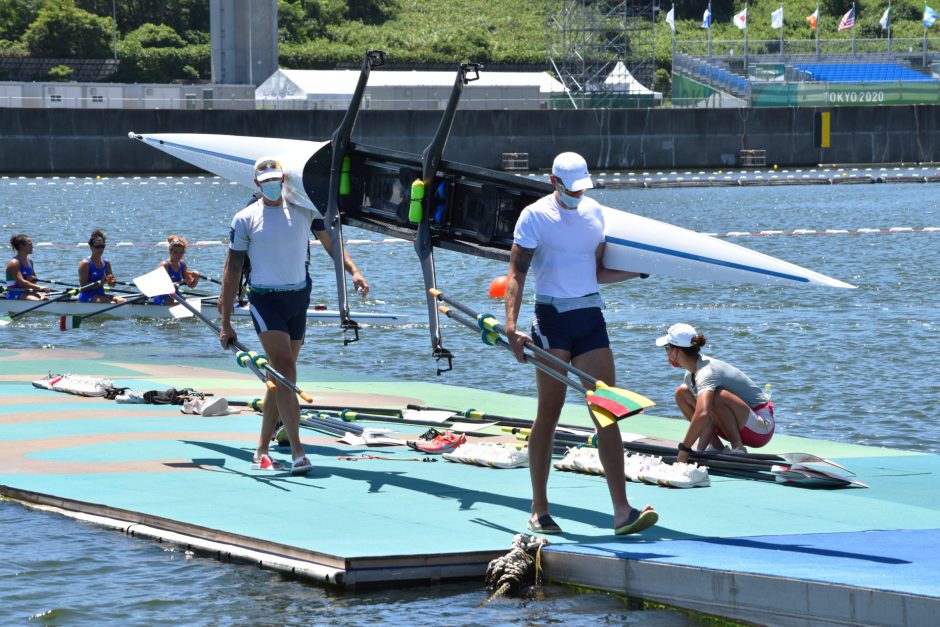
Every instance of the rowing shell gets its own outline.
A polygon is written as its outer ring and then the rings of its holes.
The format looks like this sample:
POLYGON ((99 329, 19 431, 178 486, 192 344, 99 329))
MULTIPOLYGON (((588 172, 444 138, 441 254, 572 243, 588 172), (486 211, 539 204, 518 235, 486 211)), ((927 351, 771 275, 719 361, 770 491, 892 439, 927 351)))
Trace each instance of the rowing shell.
MULTIPOLYGON (((848 283, 714 237, 605 206, 606 240, 605 267, 692 279, 852 288, 848 283)), ((553 189, 548 183, 443 160, 437 177, 444 182, 434 190, 436 206, 442 208, 441 217, 432 227, 434 246, 507 261, 512 242, 514 225, 523 208, 553 189)), ((196 166, 254 190, 253 165, 257 158, 268 155, 279 157, 286 171, 285 196, 294 203, 322 209, 326 206, 331 156, 330 142, 202 134, 129 134, 130 137, 196 166)), ((421 173, 420 156, 353 144, 350 148, 350 191, 340 199, 344 223, 413 241, 416 227, 408 221, 411 182, 421 173)))
MULTIPOLYGON (((174 318, 169 306, 147 303, 145 304, 128 304, 117 307, 101 315, 101 318, 174 318)), ((64 315, 85 316, 93 314, 113 305, 112 303, 83 303, 75 301, 58 301, 39 308, 34 312, 56 315, 64 315)), ((355 312, 356 320, 361 323, 372 325, 403 325, 409 322, 409 316, 383 313, 355 312)), ((339 313, 335 310, 310 308, 307 312, 307 321, 336 324, 339 320, 339 313)), ((0 299, 0 310, 14 314, 39 304, 37 301, 15 300, 0 299)), ((233 316, 241 318, 251 316, 247 307, 234 307, 233 316)), ((214 305, 203 308, 205 312, 217 317, 218 313, 214 305)))

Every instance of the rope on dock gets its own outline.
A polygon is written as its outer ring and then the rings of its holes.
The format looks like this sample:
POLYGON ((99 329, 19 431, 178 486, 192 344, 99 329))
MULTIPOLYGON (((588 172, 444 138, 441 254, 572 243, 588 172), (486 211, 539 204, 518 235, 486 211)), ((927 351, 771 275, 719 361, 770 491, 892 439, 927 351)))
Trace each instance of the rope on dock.
POLYGON ((513 539, 510 552, 491 561, 488 566, 485 577, 486 588, 492 592, 485 601, 481 603, 481 607, 486 605, 498 597, 515 594, 528 585, 536 585, 540 583, 541 570, 540 555, 542 547, 548 545, 548 541, 543 538, 518 533, 513 539))

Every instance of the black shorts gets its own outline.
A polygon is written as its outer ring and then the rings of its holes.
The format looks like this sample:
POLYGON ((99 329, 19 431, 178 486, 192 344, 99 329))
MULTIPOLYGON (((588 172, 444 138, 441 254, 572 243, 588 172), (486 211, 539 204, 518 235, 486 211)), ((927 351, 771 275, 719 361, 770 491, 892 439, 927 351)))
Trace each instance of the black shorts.
POLYGON ((310 286, 299 290, 281 291, 251 290, 249 307, 256 332, 260 333, 275 330, 282 331, 289 334, 291 340, 304 340, 306 325, 306 316, 310 301, 310 286))
POLYGON ((532 337, 537 346, 544 349, 560 349, 569 352, 572 358, 599 348, 610 348, 610 342, 602 310, 598 307, 576 309, 560 314, 553 305, 538 303, 535 308, 536 318, 532 327, 532 337))

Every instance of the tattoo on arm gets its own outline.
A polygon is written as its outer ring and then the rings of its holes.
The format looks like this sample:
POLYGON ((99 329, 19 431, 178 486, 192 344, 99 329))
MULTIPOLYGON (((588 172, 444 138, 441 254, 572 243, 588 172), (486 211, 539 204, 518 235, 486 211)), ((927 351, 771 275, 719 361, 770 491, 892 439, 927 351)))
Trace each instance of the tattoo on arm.
POLYGON ((525 274, 527 273, 530 267, 535 250, 516 246, 512 249, 512 264, 517 272, 525 274))

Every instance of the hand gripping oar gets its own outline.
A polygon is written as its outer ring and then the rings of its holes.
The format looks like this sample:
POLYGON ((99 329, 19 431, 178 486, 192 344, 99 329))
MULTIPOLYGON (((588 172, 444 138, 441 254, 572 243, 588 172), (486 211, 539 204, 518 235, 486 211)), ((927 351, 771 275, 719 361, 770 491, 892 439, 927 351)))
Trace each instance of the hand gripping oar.
POLYGON ((80 316, 72 315, 61 315, 58 328, 62 331, 78 328, 83 320, 106 313, 123 306, 135 303, 147 298, 147 294, 138 294, 140 295, 129 298, 121 303, 117 303, 94 312, 80 316))
MULTIPOLYGON (((282 385, 292 390, 307 403, 313 403, 313 398, 269 364, 265 357, 247 349, 244 345, 236 340, 231 340, 229 347, 236 356, 236 361, 240 366, 249 368, 263 382, 272 390, 274 383, 268 380, 262 371, 266 370, 269 375, 282 385)), ((152 297, 170 293, 176 293, 178 303, 188 310, 218 334, 221 333, 221 328, 207 317, 198 309, 187 302, 178 291, 174 290, 173 284, 164 268, 158 268, 149 273, 133 279, 135 284, 146 296, 152 297)))
MULTIPOLYGON (((593 391, 566 376, 538 358, 539 354, 535 356, 526 355, 526 361, 541 371, 562 383, 571 387, 584 395, 591 412, 602 428, 642 411, 646 408, 654 405, 653 401, 633 392, 606 387, 593 391), (611 394, 608 396, 601 396, 600 391, 611 394)), ((513 352, 512 346, 495 331, 483 330, 483 341, 489 345, 497 345, 513 352)), ((448 317, 475 330, 479 326, 469 318, 443 305, 438 309, 448 317)), ((602 383, 591 378, 592 383, 603 385, 602 383)), ((527 344, 528 349, 537 348, 527 344)), ((575 368, 575 374, 580 371, 575 368)))
MULTIPOLYGON (((653 401, 632 391, 608 386, 604 382, 560 359, 549 352, 536 346, 528 341, 525 347, 538 357, 560 368, 593 386, 594 390, 589 390, 581 386, 573 387, 584 393, 587 402, 599 423, 603 427, 654 405, 653 401)), ((460 302, 446 296, 440 290, 430 289, 430 294, 476 320, 476 324, 467 325, 481 329, 483 333, 483 341, 488 344, 496 344, 501 335, 506 335, 505 330, 492 315, 478 313, 460 302)), ((568 385, 573 384, 566 375, 560 379, 568 385)), ((547 370, 539 368, 545 372, 557 372, 550 368, 547 370)))
POLYGON ((4 327, 10 324, 15 320, 31 312, 35 311, 51 304, 71 297, 86 289, 94 288, 100 286, 102 281, 99 280, 78 288, 70 289, 55 297, 44 301, 40 301, 37 305, 33 306, 9 316, 0 317, 0 327, 4 327))

